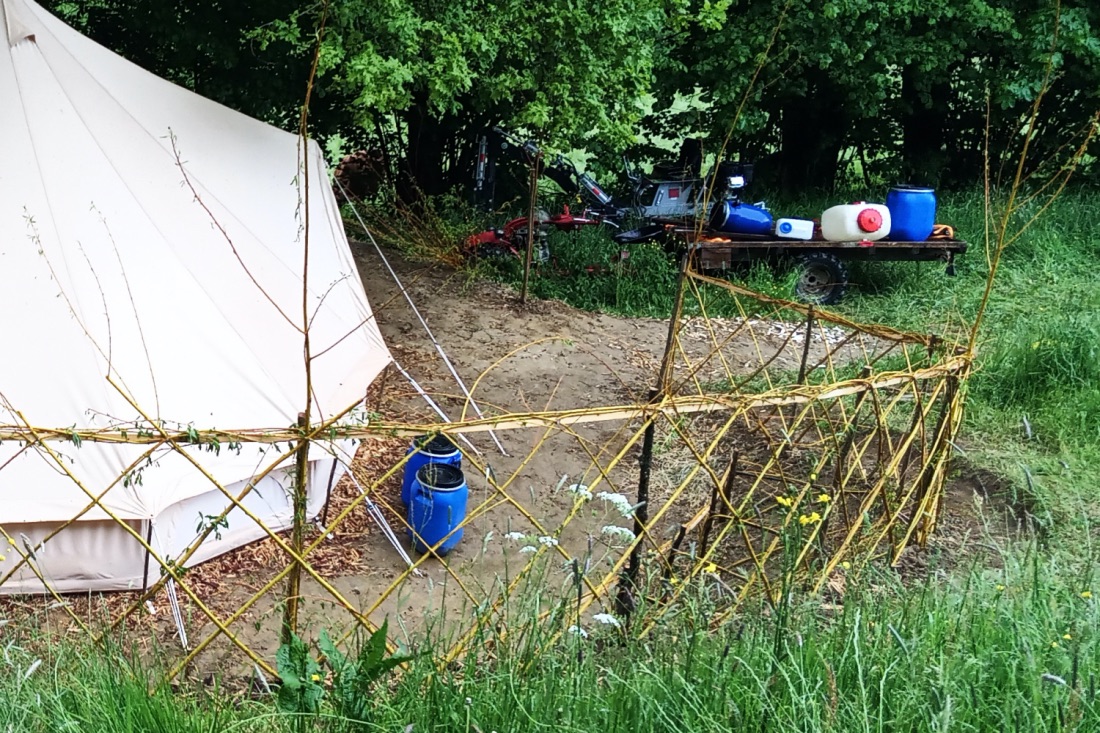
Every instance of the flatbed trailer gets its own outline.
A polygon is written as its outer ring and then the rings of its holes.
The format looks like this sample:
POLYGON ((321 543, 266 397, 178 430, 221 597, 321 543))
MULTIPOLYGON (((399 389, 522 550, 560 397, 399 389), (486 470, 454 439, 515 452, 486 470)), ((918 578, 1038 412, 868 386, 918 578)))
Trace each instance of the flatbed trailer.
POLYGON ((730 237, 717 234, 687 241, 688 248, 697 255, 697 266, 706 271, 721 271, 734 268, 743 263, 762 261, 772 264, 793 263, 799 270, 794 293, 802 300, 827 305, 839 302, 847 290, 849 274, 847 263, 854 261, 943 261, 948 275, 954 275, 954 258, 967 250, 967 242, 952 238, 937 238, 924 241, 859 241, 843 242, 819 240, 777 240, 771 238, 742 236, 730 237))

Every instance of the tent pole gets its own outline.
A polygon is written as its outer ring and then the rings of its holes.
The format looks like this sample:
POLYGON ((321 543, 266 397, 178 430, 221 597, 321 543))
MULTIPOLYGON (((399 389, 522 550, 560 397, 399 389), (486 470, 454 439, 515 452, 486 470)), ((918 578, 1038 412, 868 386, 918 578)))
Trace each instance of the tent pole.
POLYGON ((153 521, 151 517, 147 520, 146 544, 147 546, 145 554, 142 588, 143 593, 148 591, 148 580, 150 564, 150 551, 147 547, 151 547, 153 526, 153 521))
MULTIPOLYGON (((331 495, 335 473, 338 463, 334 456, 334 458, 327 485, 325 501, 322 516, 322 526, 327 533, 328 522, 327 522, 330 503, 331 495)), ((350 465, 348 469, 350 472, 350 465)))

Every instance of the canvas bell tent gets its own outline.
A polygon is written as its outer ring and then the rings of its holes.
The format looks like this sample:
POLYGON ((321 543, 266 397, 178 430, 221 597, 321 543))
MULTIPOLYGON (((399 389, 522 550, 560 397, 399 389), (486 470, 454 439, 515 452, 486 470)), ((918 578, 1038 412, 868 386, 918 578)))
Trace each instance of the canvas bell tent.
MULTIPOLYGON (((0 0, 0 286, 7 305, 0 326, 0 425, 99 429, 155 421, 168 427, 267 429, 293 426, 306 401, 303 351, 303 253, 308 220, 309 270, 307 294, 312 349, 313 421, 324 419, 358 402, 390 358, 375 323, 348 245, 319 147, 294 136, 174 86, 95 44, 28 0, 0 0), (302 207, 308 177, 309 217, 302 207)), ((42 592, 46 585, 59 592, 136 588, 157 580, 159 569, 133 534, 146 538, 161 557, 176 558, 229 503, 212 478, 237 495, 276 454, 257 445, 188 450, 210 477, 166 446, 139 461, 148 446, 83 441, 36 444, 4 441, 0 446, 0 552, 0 593, 42 592), (13 574, 14 564, 33 550, 33 557, 13 574)), ((243 504, 275 531, 289 526, 293 462, 257 483, 243 504)), ((192 558, 191 565, 263 536, 263 529, 237 508, 192 558)), ((314 515, 324 502, 335 464, 326 445, 310 449, 309 512, 314 515)))

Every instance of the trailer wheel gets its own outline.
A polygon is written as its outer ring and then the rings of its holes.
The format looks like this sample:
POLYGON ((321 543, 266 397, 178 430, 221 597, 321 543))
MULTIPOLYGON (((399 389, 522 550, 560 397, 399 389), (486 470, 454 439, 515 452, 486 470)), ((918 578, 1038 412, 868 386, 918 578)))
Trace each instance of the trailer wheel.
POLYGON ((849 278, 848 268, 844 262, 834 255, 823 252, 813 252, 800 257, 796 260, 797 278, 794 289, 796 297, 804 302, 820 305, 832 305, 840 302, 847 290, 849 278))

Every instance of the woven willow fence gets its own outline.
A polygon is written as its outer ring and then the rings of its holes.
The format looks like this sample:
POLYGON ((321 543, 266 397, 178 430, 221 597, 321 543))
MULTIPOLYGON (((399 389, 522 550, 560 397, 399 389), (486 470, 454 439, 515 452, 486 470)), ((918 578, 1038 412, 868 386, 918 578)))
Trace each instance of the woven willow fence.
MULTIPOLYGON (((243 501, 213 479, 188 445, 289 444, 256 477, 288 468, 339 440, 358 439, 358 457, 318 521, 298 511, 294 529, 281 534, 264 527, 265 540, 187 571, 189 557, 218 525, 217 516, 182 555, 162 558, 141 534, 103 508, 103 498, 126 482, 127 470, 106 486, 88 486, 69 473, 89 502, 117 521, 148 554, 153 580, 146 591, 74 596, 4 596, 0 601, 7 634, 28 627, 158 644, 173 677, 190 670, 259 669, 274 676, 274 651, 288 630, 313 639, 323 627, 339 644, 377 628, 386 617, 410 626, 446 628, 451 660, 492 635, 515 633, 520 623, 547 623, 555 633, 581 632, 603 613, 632 634, 646 634, 686 589, 704 584, 714 596, 716 623, 750 599, 777 599, 783 591, 823 592, 832 578, 873 562, 893 563, 934 532, 970 363, 966 351, 934 337, 857 324, 807 306, 761 296, 684 266, 663 360, 649 384, 632 385, 651 396, 639 404, 599 404, 576 409, 520 414, 486 409, 485 418, 419 424, 384 406, 368 420, 352 407, 333 421, 301 428, 172 431, 152 422, 142 428, 86 430, 25 424, 0 426, 0 440, 19 441, 67 473, 59 445, 117 441, 179 452, 224 495, 224 517, 243 501), (413 554, 406 565, 367 520, 376 506, 407 548, 405 514, 394 498, 411 437, 441 431, 460 447, 471 496, 461 545, 447 556, 413 554), (706 315, 720 297, 734 301, 743 316, 719 322, 706 315), (495 453, 488 432, 501 437, 513 455, 495 453), (163 608, 179 607, 175 625, 163 608)), ((34 549, 3 533, 20 566, 35 567, 34 549)))

